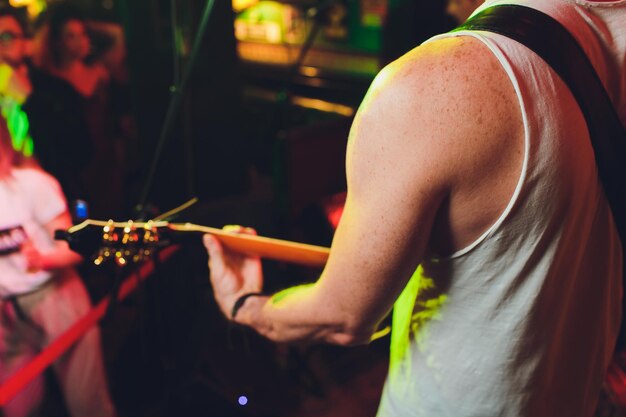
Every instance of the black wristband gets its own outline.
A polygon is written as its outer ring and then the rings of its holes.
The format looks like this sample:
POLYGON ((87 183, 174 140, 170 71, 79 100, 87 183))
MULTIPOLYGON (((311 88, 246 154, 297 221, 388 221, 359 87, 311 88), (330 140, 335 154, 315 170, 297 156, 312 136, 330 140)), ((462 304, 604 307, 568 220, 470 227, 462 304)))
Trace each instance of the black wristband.
POLYGON ((254 292, 252 293, 247 293, 239 297, 235 302, 233 306, 231 311, 231 315, 230 320, 234 320, 236 315, 241 308, 244 304, 247 299, 253 296, 266 296, 266 294, 258 292, 254 292))

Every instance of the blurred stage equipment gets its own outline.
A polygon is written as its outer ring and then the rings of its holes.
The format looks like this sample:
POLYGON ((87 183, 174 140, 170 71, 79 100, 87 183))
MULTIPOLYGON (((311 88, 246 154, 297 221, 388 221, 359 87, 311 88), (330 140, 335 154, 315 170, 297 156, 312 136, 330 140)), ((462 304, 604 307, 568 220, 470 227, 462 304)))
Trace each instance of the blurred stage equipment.
MULTIPOLYGON (((299 67, 290 82, 294 95, 325 100, 331 105, 321 106, 320 110, 334 112, 338 108, 331 106, 337 103, 354 107, 358 105, 373 78, 385 64, 403 54, 431 36, 453 28, 443 12, 445 1, 416 2, 408 0, 321 0, 316 2, 308 0, 233 0, 233 8, 238 12, 234 22, 238 54, 241 60, 246 82, 258 88, 250 93, 268 99, 273 91, 268 87, 268 81, 284 80, 294 65, 299 67)), ((307 101, 295 104, 307 107, 307 101)), ((349 115, 342 109, 336 113, 349 115)))
POLYGON ((181 108, 182 100, 185 90, 190 80, 207 28, 208 24, 214 8, 215 0, 207 0, 204 9, 200 23, 187 65, 181 78, 178 56, 179 56, 177 37, 176 1, 172 0, 171 6, 173 42, 174 82, 171 88, 172 97, 164 120, 162 130, 158 140, 156 146, 149 168, 148 173, 141 191, 136 209, 138 213, 143 214, 145 211, 145 206, 147 202, 164 145, 169 138, 175 125, 175 120, 178 115, 181 108))
POLYGON ((149 172, 152 179, 146 179, 139 200, 141 206, 147 200, 161 207, 172 206, 195 195, 203 199, 212 199, 240 193, 245 188, 247 177, 247 163, 242 156, 243 142, 241 133, 239 86, 231 5, 225 0, 149 1, 141 2, 122 0, 115 3, 123 19, 127 36, 128 56, 135 111, 143 159, 136 169, 138 173, 149 172), (152 153, 167 155, 156 162, 152 153), (151 186, 147 183, 158 184, 158 189, 151 186))
POLYGON ((373 0, 348 3, 342 0, 323 1, 316 3, 293 3, 262 0, 240 12, 235 19, 235 31, 238 42, 237 48, 240 58, 247 64, 269 65, 288 70, 291 66, 301 61, 300 75, 309 76, 324 75, 334 75, 339 77, 364 78, 371 80, 380 68, 378 56, 381 47, 382 27, 386 14, 387 0, 373 0), (307 48, 311 48, 310 54, 302 53, 307 48))
MULTIPOLYGON (((246 85, 245 94, 253 99, 280 103, 286 99, 292 106, 334 114, 344 117, 351 117, 370 83, 380 68, 379 55, 382 37, 382 22, 386 13, 386 0, 371 0, 378 5, 367 10, 358 2, 347 2, 343 0, 325 0, 317 2, 284 2, 261 0, 238 13, 234 23, 238 55, 242 63, 242 71, 246 85)), ((284 117, 279 117, 279 123, 284 122, 284 117)))

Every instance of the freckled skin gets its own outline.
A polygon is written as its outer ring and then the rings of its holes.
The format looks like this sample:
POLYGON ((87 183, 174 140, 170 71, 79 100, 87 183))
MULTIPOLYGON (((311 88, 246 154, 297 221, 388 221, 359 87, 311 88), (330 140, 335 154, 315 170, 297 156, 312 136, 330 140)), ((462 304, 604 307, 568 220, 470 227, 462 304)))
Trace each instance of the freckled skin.
MULTIPOLYGON (((420 261, 427 253, 448 254, 469 244, 495 222, 510 200, 520 175, 524 152, 523 127, 519 105, 513 86, 496 59, 482 43, 468 36, 436 41, 417 48, 384 69, 377 77, 359 109, 350 133, 347 155, 348 196, 343 216, 336 232, 327 266, 317 284, 294 291, 276 303, 265 297, 250 297, 237 315, 237 321, 276 341, 322 341, 345 345, 366 343, 390 309, 420 261)), ((237 297, 258 287, 248 283, 263 281, 258 267, 251 273, 223 266, 236 254, 225 253, 216 240, 208 239, 212 273, 211 278, 218 303, 226 315, 237 297)))

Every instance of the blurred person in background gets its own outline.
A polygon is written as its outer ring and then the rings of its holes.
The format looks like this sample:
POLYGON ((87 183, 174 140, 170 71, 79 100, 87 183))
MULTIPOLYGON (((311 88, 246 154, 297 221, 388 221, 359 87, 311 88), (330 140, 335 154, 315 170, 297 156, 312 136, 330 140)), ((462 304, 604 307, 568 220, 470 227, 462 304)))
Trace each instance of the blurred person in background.
POLYGON ((9 95, 22 104, 26 98, 32 91, 32 87, 28 75, 28 69, 24 58, 26 54, 27 46, 25 36, 24 25, 18 12, 11 7, 2 7, 0 10, 0 65, 10 68, 14 74, 8 75, 4 83, 2 92, 9 95))
MULTIPOLYGON (((37 356, 39 352, 86 314, 91 307, 89 297, 80 278, 73 267, 81 261, 81 257, 69 249, 67 243, 53 240, 54 230, 70 228, 71 220, 63 194, 57 181, 38 167, 34 160, 24 155, 21 149, 16 150, 6 124, 0 118, 0 225, 0 383, 4 383, 37 356)), ((64 398, 71 417, 108 417, 115 416, 106 381, 101 351, 99 329, 93 328, 87 333, 52 366, 64 398)), ((2 409, 4 417, 19 417, 45 415, 40 405, 45 391, 43 375, 39 375, 2 409)))
POLYGON ((20 11, 9 6, 0 7, 0 104, 4 118, 9 122, 9 127, 13 135, 28 135, 32 140, 32 149, 40 164, 60 182, 64 192, 68 199, 86 198, 86 189, 82 180, 83 173, 91 158, 91 145, 88 140, 89 134, 85 120, 81 115, 81 101, 76 97, 71 95, 71 87, 66 83, 32 66, 27 56, 29 39, 27 37, 25 20, 20 11), (28 132, 23 132, 26 125, 28 132))
POLYGON ((83 146, 91 148, 90 154, 82 156, 91 160, 84 174, 84 180, 87 198, 90 202, 93 215, 97 217, 115 217, 122 203, 122 159, 119 140, 116 134, 116 120, 111 107, 110 75, 104 66, 91 56, 92 47, 85 18, 81 11, 73 6, 63 3, 58 3, 47 11, 38 34, 38 42, 34 52, 34 64, 66 87, 62 90, 66 100, 76 102, 76 117, 82 118, 86 122, 87 132, 83 146))
POLYGON ((62 3, 58 3, 48 11, 44 17, 43 38, 35 58, 37 65, 51 74, 63 79, 73 86, 77 92, 87 98, 97 95, 100 89, 107 86, 109 79, 109 75, 105 67, 97 63, 87 64, 91 49, 91 41, 87 29, 86 19, 80 10, 73 6, 62 3))

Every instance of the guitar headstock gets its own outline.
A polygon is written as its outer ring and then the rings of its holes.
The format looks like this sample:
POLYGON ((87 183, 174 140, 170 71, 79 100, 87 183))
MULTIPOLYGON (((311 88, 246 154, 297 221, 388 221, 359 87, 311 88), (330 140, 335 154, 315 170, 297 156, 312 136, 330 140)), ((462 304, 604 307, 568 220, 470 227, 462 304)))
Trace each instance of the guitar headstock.
POLYGON ((95 265, 101 265, 112 260, 117 266, 121 267, 141 261, 152 256, 156 249, 169 245, 167 237, 168 223, 163 221, 134 222, 134 221, 123 222, 87 220, 66 230, 57 230, 54 238, 67 241, 71 249, 87 258, 91 258, 95 265))
POLYGON ((219 239, 225 248, 246 255, 320 268, 326 264, 329 254, 328 248, 292 242, 228 230, 220 229, 188 223, 171 223, 163 221, 135 222, 131 221, 125 222, 87 220, 64 231, 60 230, 55 233, 56 239, 66 240, 72 249, 87 258, 91 258, 97 266, 111 261, 121 267, 136 262, 151 256, 159 249, 173 244, 200 243, 202 235, 209 234, 219 239))

